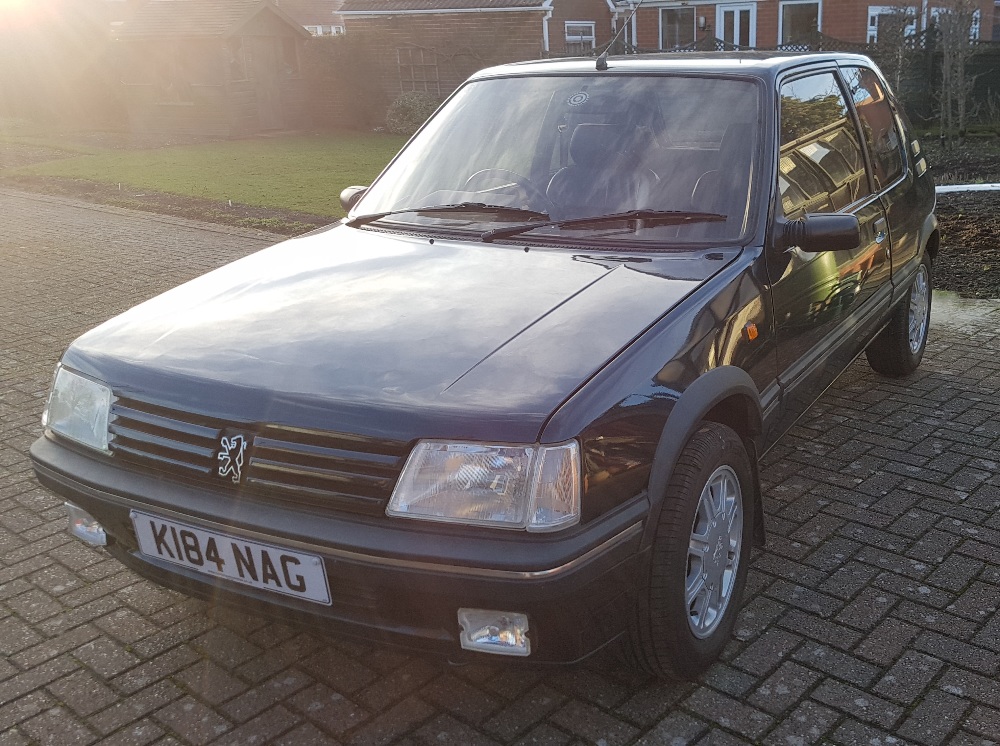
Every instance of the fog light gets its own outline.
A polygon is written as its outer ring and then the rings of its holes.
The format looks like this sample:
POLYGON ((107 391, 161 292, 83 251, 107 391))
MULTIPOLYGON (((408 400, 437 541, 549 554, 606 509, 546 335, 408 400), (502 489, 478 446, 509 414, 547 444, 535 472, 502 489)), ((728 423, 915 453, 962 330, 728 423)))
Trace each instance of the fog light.
POLYGON ((89 544, 96 546, 107 546, 107 535, 103 527, 89 513, 66 501, 65 506, 67 510, 69 519, 69 529, 72 535, 89 544))
POLYGON ((530 641, 528 637, 528 620, 526 614, 488 610, 463 608, 458 610, 458 620, 462 630, 460 638, 462 648, 481 652, 522 657, 530 655, 530 641))

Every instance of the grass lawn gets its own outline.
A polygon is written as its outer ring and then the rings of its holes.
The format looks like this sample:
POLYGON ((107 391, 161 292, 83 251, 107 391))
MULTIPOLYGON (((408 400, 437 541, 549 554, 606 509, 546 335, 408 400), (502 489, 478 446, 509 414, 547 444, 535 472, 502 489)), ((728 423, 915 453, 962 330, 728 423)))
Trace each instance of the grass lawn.
POLYGON ((188 196, 337 217, 344 215, 339 203, 339 193, 346 185, 369 184, 404 143, 406 138, 376 133, 327 133, 217 142, 143 150, 111 150, 50 161, 11 169, 8 173, 80 179, 188 196))

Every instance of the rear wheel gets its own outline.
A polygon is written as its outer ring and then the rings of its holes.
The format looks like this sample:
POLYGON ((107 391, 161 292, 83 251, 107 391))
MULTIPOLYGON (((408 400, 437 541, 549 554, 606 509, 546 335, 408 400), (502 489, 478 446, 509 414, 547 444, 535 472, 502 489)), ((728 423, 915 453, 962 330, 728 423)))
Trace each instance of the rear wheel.
POLYGON ((925 256, 919 267, 907 297, 893 313, 887 326, 866 348, 866 357, 871 367, 877 372, 890 377, 902 377, 915 371, 921 362, 926 345, 930 321, 932 293, 932 280, 930 260, 925 256))
POLYGON ((641 589, 635 628, 630 643, 630 658, 643 669, 663 677, 688 679, 697 677, 714 662, 728 641, 739 610, 747 573, 752 533, 754 505, 752 471, 749 456, 739 436, 731 428, 715 423, 703 423, 686 445, 673 472, 658 521, 649 575, 641 589))

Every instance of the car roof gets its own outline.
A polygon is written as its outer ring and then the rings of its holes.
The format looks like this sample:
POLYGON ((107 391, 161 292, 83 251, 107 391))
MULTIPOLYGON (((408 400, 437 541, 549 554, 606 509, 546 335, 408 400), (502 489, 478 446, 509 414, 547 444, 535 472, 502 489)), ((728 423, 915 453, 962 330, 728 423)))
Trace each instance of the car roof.
POLYGON ((522 76, 587 73, 592 74, 704 73, 726 75, 746 75, 763 78, 772 78, 784 70, 818 63, 845 62, 873 66, 872 60, 862 55, 845 53, 802 53, 769 51, 771 52, 720 52, 664 53, 612 56, 607 58, 607 70, 598 70, 595 57, 519 62, 485 69, 473 75, 472 79, 491 77, 522 76))

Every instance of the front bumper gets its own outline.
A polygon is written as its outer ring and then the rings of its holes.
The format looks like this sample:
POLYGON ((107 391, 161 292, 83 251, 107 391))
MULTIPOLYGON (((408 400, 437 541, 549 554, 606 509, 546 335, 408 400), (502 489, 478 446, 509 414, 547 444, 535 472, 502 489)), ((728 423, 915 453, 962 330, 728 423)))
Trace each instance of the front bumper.
POLYGON ((640 549, 642 527, 649 505, 642 495, 598 520, 554 535, 441 526, 399 518, 371 518, 301 510, 223 494, 205 486, 133 468, 112 458, 81 453, 44 436, 34 443, 30 452, 37 477, 45 487, 94 516, 109 534, 108 552, 141 575, 192 596, 346 636, 417 648, 458 660, 481 656, 459 647, 458 608, 481 608, 528 614, 532 653, 526 661, 569 662, 583 658, 622 635, 632 619, 637 581, 645 559, 640 549), (322 557, 333 603, 327 606, 219 579, 142 554, 129 516, 134 509, 204 529, 282 546, 322 557))

